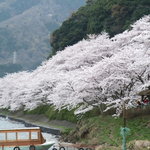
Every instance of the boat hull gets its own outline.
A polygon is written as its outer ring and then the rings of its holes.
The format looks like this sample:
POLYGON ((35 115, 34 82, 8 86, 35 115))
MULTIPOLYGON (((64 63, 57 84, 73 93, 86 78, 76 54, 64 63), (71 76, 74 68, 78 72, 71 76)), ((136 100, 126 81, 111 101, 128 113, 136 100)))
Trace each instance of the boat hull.
MULTIPOLYGON (((35 147, 35 150, 48 150, 49 148, 53 146, 53 144, 44 144, 40 145, 36 145, 35 147)), ((19 146, 20 150, 29 150, 29 146, 20 146, 20 148, 19 146)), ((3 150, 12 150, 15 148, 13 147, 4 147, 4 149, 3 150)), ((2 150, 2 149, 1 147, 0 150, 2 150)))

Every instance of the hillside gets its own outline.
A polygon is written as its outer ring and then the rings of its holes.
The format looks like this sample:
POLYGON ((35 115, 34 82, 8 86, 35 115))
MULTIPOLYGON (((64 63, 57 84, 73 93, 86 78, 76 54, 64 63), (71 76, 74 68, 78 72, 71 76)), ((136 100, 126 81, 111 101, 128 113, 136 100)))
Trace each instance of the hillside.
POLYGON ((63 21, 69 17, 71 13, 75 11, 82 5, 84 5, 84 0, 78 0, 74 1, 70 0, 32 0, 0 0, 0 64, 5 65, 3 64, 12 63, 13 52, 16 51, 17 64, 21 65, 23 70, 28 70, 36 68, 42 61, 46 59, 50 51, 49 34, 60 26, 63 21))
POLYGON ((11 64, 7 63, 9 64, 0 64, 0 77, 2 77, 8 74, 8 73, 12 73, 17 72, 23 69, 22 68, 19 64, 11 64))
MULTIPOLYGON (((116 119, 110 116, 96 116, 94 117, 90 117, 81 119, 74 130, 69 129, 71 130, 66 131, 66 133, 64 132, 62 139, 66 142, 75 143, 79 143, 85 145, 101 145, 99 149, 100 150, 121 150, 122 142, 122 137, 120 134, 120 130, 123 125, 123 119, 121 118, 116 118, 116 119)), ((130 130, 130 134, 126 137, 127 141, 127 146, 128 150, 148 150, 147 146, 145 146, 141 144, 141 148, 136 149, 135 146, 134 142, 140 140, 149 140, 150 142, 150 135, 149 137, 150 131, 150 115, 145 115, 147 116, 140 116, 128 119, 127 120, 127 126, 130 130)))
POLYGON ((148 0, 87 0, 87 5, 83 7, 80 8, 77 12, 72 14, 72 15, 68 20, 64 21, 60 28, 53 32, 51 36, 51 45, 53 49, 53 53, 54 55, 57 51, 62 50, 67 46, 72 45, 76 43, 84 38, 87 38, 87 34, 98 34, 102 32, 103 31, 105 31, 111 35, 109 36, 113 36, 116 34, 120 33, 129 28, 131 24, 142 17, 142 16, 150 14, 150 1, 148 0))

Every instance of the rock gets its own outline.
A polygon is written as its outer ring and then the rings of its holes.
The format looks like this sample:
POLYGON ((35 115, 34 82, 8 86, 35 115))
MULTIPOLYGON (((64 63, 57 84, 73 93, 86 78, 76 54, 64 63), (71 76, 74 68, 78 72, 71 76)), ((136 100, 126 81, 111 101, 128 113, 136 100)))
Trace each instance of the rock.
POLYGON ((147 148, 147 150, 149 146, 150 148, 150 141, 146 140, 137 140, 139 141, 135 141, 135 149, 138 150, 143 150, 143 148, 147 148))
POLYGON ((129 145, 129 150, 150 150, 150 141, 146 140, 135 140, 133 141, 132 141, 129 143, 130 147, 129 145))

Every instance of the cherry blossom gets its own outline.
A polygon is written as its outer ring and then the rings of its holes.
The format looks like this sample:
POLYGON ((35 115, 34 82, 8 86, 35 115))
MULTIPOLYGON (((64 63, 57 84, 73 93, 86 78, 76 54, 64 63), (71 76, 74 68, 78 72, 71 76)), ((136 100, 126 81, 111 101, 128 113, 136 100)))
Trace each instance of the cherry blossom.
POLYGON ((112 108, 116 108, 116 113, 120 114, 122 110, 122 106, 125 101, 127 109, 135 106, 132 104, 139 99, 138 92, 149 87, 150 85, 150 15, 139 20, 132 25, 132 29, 119 34, 112 38, 106 33, 97 36, 95 35, 89 35, 88 39, 84 39, 76 44, 65 48, 64 50, 59 52, 49 60, 44 62, 35 70, 31 72, 21 72, 7 75, 0 79, 0 107, 10 109, 8 110, 15 111, 21 109, 33 109, 41 105, 53 105, 57 109, 76 109, 75 114, 85 113, 97 106, 102 113, 112 108))

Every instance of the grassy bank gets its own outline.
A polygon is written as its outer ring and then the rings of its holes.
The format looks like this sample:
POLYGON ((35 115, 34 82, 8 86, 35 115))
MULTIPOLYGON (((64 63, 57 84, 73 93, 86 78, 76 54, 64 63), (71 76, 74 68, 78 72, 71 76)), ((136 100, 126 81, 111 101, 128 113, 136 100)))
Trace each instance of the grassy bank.
POLYGON ((78 119, 77 120, 77 116, 74 115, 74 110, 70 111, 66 110, 67 109, 62 110, 58 111, 60 110, 56 110, 53 106, 47 106, 43 105, 45 106, 40 106, 33 110, 24 111, 24 114, 32 115, 36 114, 41 115, 41 114, 48 118, 50 120, 64 120, 69 121, 73 123, 76 123, 78 119))
POLYGON ((73 123, 77 123, 78 119, 78 117, 74 115, 74 110, 69 111, 65 109, 61 110, 60 111, 55 109, 53 106, 47 105, 43 105, 36 108, 37 109, 23 111, 21 110, 16 111, 12 112, 7 109, 0 109, 0 113, 6 115, 22 116, 22 117, 27 115, 29 116, 38 115, 42 115, 48 119, 49 121, 52 120, 65 120, 73 123))
POLYGON ((48 127, 51 128, 56 128, 62 131, 63 132, 70 130, 70 128, 74 128, 76 123, 78 119, 73 113, 73 111, 63 110, 59 111, 54 109, 54 108, 55 107, 46 105, 48 106, 42 105, 44 106, 40 106, 33 110, 28 110, 24 111, 18 110, 20 111, 11 112, 7 109, 2 109, 0 110, 0 114, 7 116, 14 117, 12 118, 23 120, 27 122, 42 126, 48 127))
MULTIPOLYGON (((80 121, 77 126, 75 130, 73 130, 68 134, 64 134, 63 139, 68 142, 74 142, 72 143, 79 142, 77 143, 87 144, 92 145, 90 144, 97 145, 106 144, 110 146, 114 146, 116 147, 120 146, 122 142, 122 138, 120 134, 120 129, 123 125, 123 119, 121 118, 116 118, 116 119, 110 116, 97 116, 95 117, 87 118, 80 121)), ((131 130, 130 134, 127 138, 127 142, 129 143, 130 141, 137 140, 150 140, 150 115, 145 115, 147 116, 141 116, 130 119, 127 120, 127 127, 131 130)))
MULTIPOLYGON (((64 140, 67 142, 80 143, 88 145, 106 145, 110 146, 119 147, 122 143, 122 138, 120 134, 120 127, 123 126, 123 120, 120 118, 115 119, 110 116, 99 116, 90 118, 87 119, 83 119, 77 126, 75 130, 73 130, 68 134, 64 134, 63 139, 64 140)), ((127 143, 129 143, 134 140, 150 140, 150 115, 145 116, 137 117, 127 120, 127 127, 131 130, 130 134, 127 138, 127 143)), ((127 144, 130 145, 131 147, 131 144, 127 144)))
MULTIPOLYGON (((114 146, 117 149, 122 143, 122 137, 120 134, 120 128, 123 127, 123 119, 122 117, 118 118, 115 118, 110 115, 100 115, 89 117, 88 118, 87 114, 79 121, 78 122, 76 127, 77 128, 67 132, 62 136, 64 141, 69 142, 86 144, 87 145, 105 145, 109 146, 106 149, 110 146, 114 146)), ((130 147, 132 146, 131 141, 138 140, 149 140, 150 142, 150 105, 149 107, 140 109, 138 108, 127 111, 127 127, 130 128, 130 135, 127 136, 127 142, 130 147)), ((113 147, 109 148, 112 149, 112 148, 113 147)))
MULTIPOLYGON (((26 118, 31 120, 36 123, 40 122, 44 124, 47 124, 51 126, 53 121, 55 121, 54 126, 55 127, 63 129, 62 132, 63 133, 62 137, 63 141, 75 143, 80 143, 92 145, 107 145, 116 147, 120 146, 122 142, 122 138, 120 134, 120 129, 123 125, 123 121, 122 117, 118 118, 115 118, 110 115, 113 111, 106 113, 108 114, 100 115, 100 114, 99 110, 95 109, 83 115, 77 116, 76 117, 73 113, 73 109, 72 111, 64 110, 59 111, 54 109, 54 107, 50 106, 41 106, 33 110, 21 112, 22 111, 11 113, 7 110, 1 110, 2 113, 6 115, 10 115, 17 117, 26 118), (62 125, 62 123, 58 122, 58 120, 63 122, 64 120, 70 122, 75 123, 77 127, 73 128, 70 128, 66 122, 62 125)), ((129 143, 134 140, 150 140, 150 107, 146 107, 148 108, 138 109, 132 109, 128 111, 127 112, 127 127, 130 128, 131 132, 129 136, 127 138, 127 142, 129 143)))

